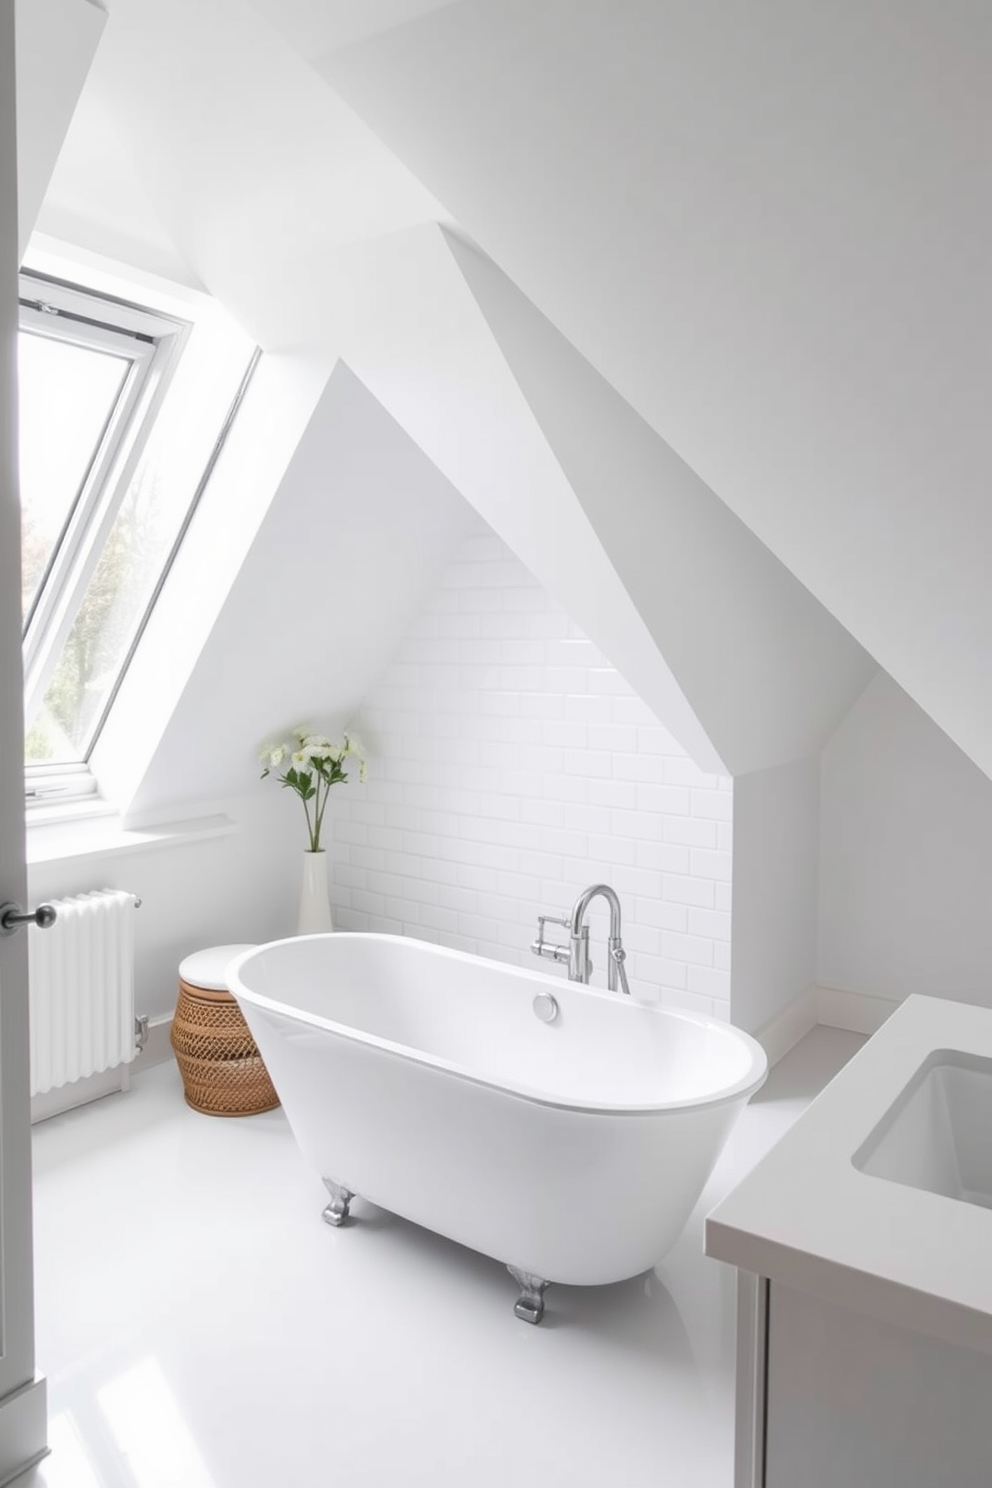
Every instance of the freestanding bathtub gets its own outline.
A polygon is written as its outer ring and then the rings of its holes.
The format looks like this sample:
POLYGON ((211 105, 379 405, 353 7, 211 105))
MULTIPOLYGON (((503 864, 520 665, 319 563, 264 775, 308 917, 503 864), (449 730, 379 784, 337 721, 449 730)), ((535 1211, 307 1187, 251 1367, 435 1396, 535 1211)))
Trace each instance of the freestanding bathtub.
POLYGON ((729 1025, 403 937, 335 932, 260 945, 234 959, 226 973, 280 1097, 296 1141, 332 1195, 323 1217, 340 1225, 355 1195, 507 1264, 521 1288, 516 1315, 538 1323, 548 1282, 593 1285, 629 1278, 653 1267, 677 1240, 740 1111, 768 1072, 764 1051, 753 1039, 729 1025))

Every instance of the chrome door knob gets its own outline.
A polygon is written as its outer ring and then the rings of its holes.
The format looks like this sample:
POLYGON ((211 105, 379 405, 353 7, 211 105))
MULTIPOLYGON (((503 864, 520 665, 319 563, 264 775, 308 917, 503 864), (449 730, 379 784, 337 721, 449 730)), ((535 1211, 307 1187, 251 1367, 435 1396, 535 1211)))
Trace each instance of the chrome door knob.
POLYGON ((43 929, 49 928, 56 922, 57 912, 52 904, 42 904, 33 911, 25 911, 13 900, 0 905, 0 935, 5 936, 13 934, 23 924, 34 924, 43 929))

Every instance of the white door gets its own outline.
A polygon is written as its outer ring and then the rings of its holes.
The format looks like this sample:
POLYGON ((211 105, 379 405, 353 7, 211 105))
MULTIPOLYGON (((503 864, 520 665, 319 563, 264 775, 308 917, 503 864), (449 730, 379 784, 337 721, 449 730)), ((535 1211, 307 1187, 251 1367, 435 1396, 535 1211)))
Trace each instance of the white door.
MULTIPOLYGON (((44 1451, 46 1436, 44 1383, 35 1380, 29 1086, 29 1035, 27 981, 27 935, 41 933, 32 927, 0 939, 0 1482, 44 1451)), ((26 890, 24 835, 22 680, 20 637, 20 517, 16 480, 15 365, 17 318, 17 244, 13 0, 0 0, 0 903, 12 900, 24 905, 26 890)))

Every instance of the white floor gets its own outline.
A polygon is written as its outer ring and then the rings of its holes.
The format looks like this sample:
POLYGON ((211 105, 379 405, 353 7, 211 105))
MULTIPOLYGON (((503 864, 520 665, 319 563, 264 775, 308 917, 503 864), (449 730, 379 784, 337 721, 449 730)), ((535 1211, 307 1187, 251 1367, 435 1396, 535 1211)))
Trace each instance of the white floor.
POLYGON ((551 1288, 544 1324, 535 1328, 513 1318, 514 1284, 503 1267, 367 1206, 355 1206, 356 1222, 337 1232, 320 1222, 325 1190, 299 1156, 281 1111, 237 1121, 202 1117, 185 1107, 176 1069, 161 1065, 136 1079, 130 1092, 53 1119, 35 1128, 38 1361, 49 1382, 52 1456, 18 1481, 22 1488, 402 1488, 506 1488, 602 1488, 732 1488, 734 1273, 701 1255, 702 1219, 863 1041, 852 1035, 819 1028, 782 1061, 743 1117, 679 1245, 654 1274, 604 1289, 551 1288))

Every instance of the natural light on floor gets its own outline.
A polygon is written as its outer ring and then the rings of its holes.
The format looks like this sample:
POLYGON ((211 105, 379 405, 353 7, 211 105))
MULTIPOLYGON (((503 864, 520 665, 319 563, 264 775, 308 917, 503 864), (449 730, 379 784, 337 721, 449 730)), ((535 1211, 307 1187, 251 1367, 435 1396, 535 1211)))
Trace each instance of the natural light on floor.
POLYGON ((186 1426, 175 1397, 155 1359, 148 1359, 131 1368, 97 1393, 97 1400, 110 1426, 118 1451, 130 1468, 136 1488, 173 1488, 180 1484, 185 1488, 215 1488, 214 1480, 209 1473, 186 1426))

